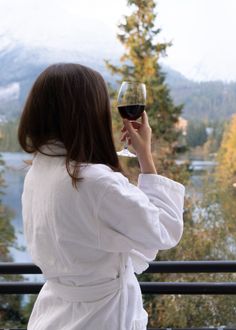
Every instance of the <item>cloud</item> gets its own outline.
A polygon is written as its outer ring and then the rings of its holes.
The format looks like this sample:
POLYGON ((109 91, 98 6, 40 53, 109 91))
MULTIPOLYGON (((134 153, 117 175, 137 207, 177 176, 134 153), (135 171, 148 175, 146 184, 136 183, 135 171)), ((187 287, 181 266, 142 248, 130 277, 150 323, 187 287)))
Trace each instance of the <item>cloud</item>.
POLYGON ((20 87, 19 83, 12 83, 8 85, 3 87, 0 86, 0 101, 2 102, 10 100, 8 99, 14 100, 19 98, 20 91, 20 87))
POLYGON ((96 0, 85 1, 79 0, 49 0, 1 0, 0 5, 0 18, 1 24, 0 33, 6 33, 13 38, 24 42, 33 46, 44 46, 64 48, 74 47, 79 48, 81 43, 96 45, 98 40, 102 46, 113 40, 115 41, 116 24, 125 4, 125 0, 116 2, 107 0, 98 1, 96 0), (120 15, 118 10, 120 8, 120 15))
MULTIPOLYGON (((128 11, 126 0, 19 0, 0 0, 0 43, 4 43, 1 35, 6 35, 13 40, 18 40, 31 47, 46 47, 50 48, 82 51, 94 55, 103 53, 105 57, 118 57, 123 50, 116 38, 117 24, 122 16, 128 11)), ((234 32, 236 28, 235 14, 236 10, 236 0, 157 0, 157 6, 158 16, 156 25, 162 27, 161 41, 173 41, 173 46, 168 49, 168 57, 162 60, 167 64, 178 70, 189 78, 199 80, 218 79, 229 80, 236 79, 236 36, 234 32)))
POLYGON ((160 15, 159 22, 162 26, 164 35, 168 38, 173 40, 173 45, 168 52, 168 57, 164 62, 185 74, 188 78, 199 80, 209 80, 216 79, 229 80, 236 79, 236 36, 234 32, 236 28, 235 11, 236 13, 236 0, 163 0, 159 2, 159 9, 160 15))

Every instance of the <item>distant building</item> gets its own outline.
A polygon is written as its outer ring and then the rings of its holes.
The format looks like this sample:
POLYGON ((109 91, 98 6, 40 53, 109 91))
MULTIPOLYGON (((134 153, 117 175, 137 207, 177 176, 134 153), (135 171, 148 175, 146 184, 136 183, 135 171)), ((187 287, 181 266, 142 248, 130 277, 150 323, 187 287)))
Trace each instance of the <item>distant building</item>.
POLYGON ((4 134, 1 128, 0 129, 0 139, 1 141, 4 137, 4 134))
POLYGON ((213 134, 214 128, 212 127, 206 127, 206 132, 208 137, 209 136, 213 134))
POLYGON ((180 133, 176 142, 175 143, 174 147, 176 151, 181 153, 182 152, 186 151, 187 144, 186 139, 188 123, 188 121, 182 117, 179 117, 177 122, 175 125, 176 130, 180 133))
POLYGON ((176 124, 175 125, 175 126, 177 130, 182 132, 183 135, 187 135, 187 133, 188 121, 182 117, 179 117, 179 118, 176 124))

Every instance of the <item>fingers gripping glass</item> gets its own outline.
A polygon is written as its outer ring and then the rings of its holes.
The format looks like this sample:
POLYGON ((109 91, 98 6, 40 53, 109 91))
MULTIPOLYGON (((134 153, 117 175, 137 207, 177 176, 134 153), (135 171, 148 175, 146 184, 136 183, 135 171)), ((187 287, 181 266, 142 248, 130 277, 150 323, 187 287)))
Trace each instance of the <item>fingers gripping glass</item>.
MULTIPOLYGON (((138 119, 142 114, 145 108, 146 102, 146 88, 145 84, 137 82, 122 82, 118 95, 117 106, 121 117, 127 119, 132 122, 138 119)), ((135 157, 137 156, 128 150, 128 137, 126 137, 124 147, 121 151, 117 152, 118 156, 135 157)))

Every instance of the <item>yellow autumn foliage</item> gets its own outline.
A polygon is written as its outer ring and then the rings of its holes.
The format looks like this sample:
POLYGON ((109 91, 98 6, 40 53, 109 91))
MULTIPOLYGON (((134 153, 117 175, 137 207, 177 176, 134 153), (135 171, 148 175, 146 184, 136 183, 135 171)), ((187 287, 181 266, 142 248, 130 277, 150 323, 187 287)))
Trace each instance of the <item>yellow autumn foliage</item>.
POLYGON ((218 156, 218 164, 216 172, 218 180, 223 186, 231 188, 236 182, 236 114, 232 116, 232 117, 228 125, 226 126, 218 156))

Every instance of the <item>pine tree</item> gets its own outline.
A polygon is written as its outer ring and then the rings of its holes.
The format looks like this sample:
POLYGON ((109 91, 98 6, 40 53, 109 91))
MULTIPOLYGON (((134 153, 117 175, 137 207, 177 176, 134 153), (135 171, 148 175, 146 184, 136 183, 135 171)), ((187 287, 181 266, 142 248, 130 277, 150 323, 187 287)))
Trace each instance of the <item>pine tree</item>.
POLYGON ((106 61, 107 68, 113 73, 120 77, 119 81, 125 80, 134 81, 140 81, 146 84, 147 88, 147 105, 146 107, 153 133, 159 144, 161 140, 169 142, 167 143, 171 151, 178 134, 175 129, 175 125, 182 110, 182 106, 175 106, 171 98, 169 89, 165 82, 165 76, 158 62, 161 56, 166 54, 167 49, 172 43, 159 42, 158 38, 161 30, 155 27, 157 15, 154 11, 156 6, 154 0, 128 0, 128 4, 134 11, 129 15, 124 17, 124 21, 119 26, 118 40, 123 44, 125 51, 124 55, 120 58, 121 66, 113 66, 110 62, 106 61))

